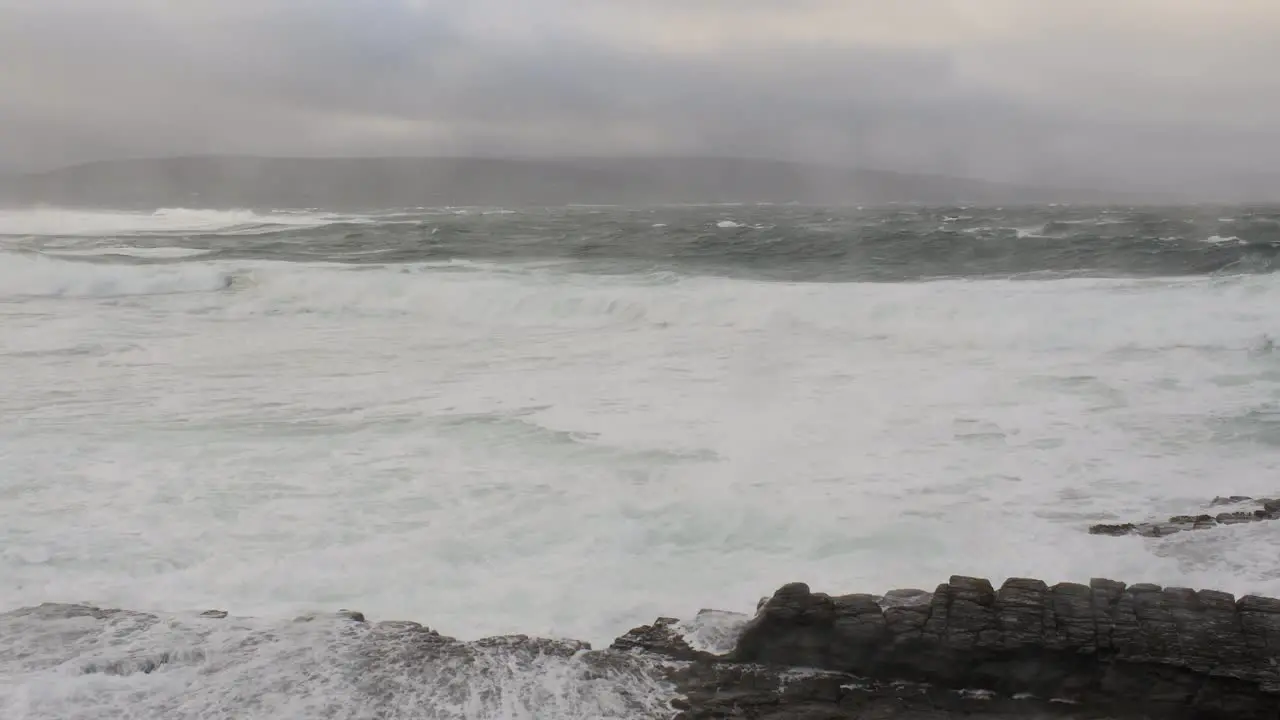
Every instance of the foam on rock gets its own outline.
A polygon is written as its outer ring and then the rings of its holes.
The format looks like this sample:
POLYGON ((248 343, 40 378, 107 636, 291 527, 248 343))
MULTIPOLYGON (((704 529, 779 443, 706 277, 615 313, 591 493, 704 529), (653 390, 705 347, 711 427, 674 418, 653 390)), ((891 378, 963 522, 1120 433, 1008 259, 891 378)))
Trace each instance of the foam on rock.
POLYGON ((150 699, 155 708, 172 708, 179 698, 199 698, 211 708, 227 701, 220 676, 264 712, 281 697, 278 686, 287 679, 292 703, 301 697, 327 710, 316 717, 442 718, 528 716, 671 720, 767 719, 846 720, 999 717, 1268 720, 1280 717, 1280 599, 1095 579, 1087 585, 1014 578, 996 588, 985 579, 957 576, 933 590, 893 590, 882 595, 814 593, 805 583, 786 584, 765 600, 754 617, 705 609, 687 624, 670 617, 633 629, 601 651, 574 640, 508 636, 463 642, 411 621, 372 621, 350 609, 271 625, 214 611, 186 619, 76 605, 46 605, 0 614, 0 631, 21 631, 31 649, 15 659, 24 674, 51 665, 94 677, 168 677, 175 694, 150 699), (34 654, 36 646, 56 649, 57 657, 34 654))

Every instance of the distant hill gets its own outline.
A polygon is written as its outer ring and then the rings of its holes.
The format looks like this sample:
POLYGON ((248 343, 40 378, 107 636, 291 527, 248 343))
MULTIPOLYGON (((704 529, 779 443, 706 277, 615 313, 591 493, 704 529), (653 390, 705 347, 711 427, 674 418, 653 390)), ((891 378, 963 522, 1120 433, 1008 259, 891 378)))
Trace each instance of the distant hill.
POLYGON ((970 179, 751 159, 711 158, 592 158, 549 160, 472 158, 271 158, 214 156, 96 162, 0 180, 0 200, 11 205, 45 204, 80 207, 146 208, 165 207, 249 207, 357 209, 453 205, 529 206, 533 205, 752 202, 796 202, 810 204, 1010 204, 1052 202, 1134 202, 1138 199, 1100 191, 1024 187, 970 179))

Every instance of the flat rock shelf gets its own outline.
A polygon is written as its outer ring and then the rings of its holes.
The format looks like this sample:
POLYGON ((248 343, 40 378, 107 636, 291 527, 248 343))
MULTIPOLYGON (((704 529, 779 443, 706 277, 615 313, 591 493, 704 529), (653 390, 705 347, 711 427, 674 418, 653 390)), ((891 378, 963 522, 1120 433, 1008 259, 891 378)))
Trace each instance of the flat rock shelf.
POLYGON ((1161 537, 1188 530, 1203 530, 1222 526, 1280 519, 1280 498, 1256 499, 1242 496, 1216 497, 1211 505, 1215 506, 1245 504, 1247 509, 1224 512, 1173 516, 1164 521, 1134 522, 1092 525, 1089 529, 1090 534, 1115 536, 1134 535, 1146 537, 1161 537))

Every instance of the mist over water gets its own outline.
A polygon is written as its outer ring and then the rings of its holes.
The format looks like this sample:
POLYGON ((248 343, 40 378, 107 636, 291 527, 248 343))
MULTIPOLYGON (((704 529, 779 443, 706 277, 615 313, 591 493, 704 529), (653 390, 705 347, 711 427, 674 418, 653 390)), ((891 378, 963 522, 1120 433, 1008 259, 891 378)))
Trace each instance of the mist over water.
MULTIPOLYGON (((1197 512, 1217 494, 1280 494, 1280 361, 1273 344, 1280 327, 1280 211, 1268 208, 832 208, 749 206, 402 209, 373 214, 176 210, 148 213, 45 210, 0 211, 0 458, 0 609, 76 600, 164 614, 160 626, 86 630, 73 658, 30 617, 3 621, 0 708, 6 717, 103 717, 132 706, 174 717, 199 717, 238 687, 258 717, 343 717, 342 655, 354 640, 287 624, 296 614, 356 607, 373 619, 416 619, 460 638, 510 632, 576 637, 601 645, 634 625, 707 607, 749 611, 758 597, 793 579, 833 592, 933 586, 955 573, 1084 581, 1097 577, 1280 595, 1280 536, 1263 522, 1152 539, 1089 537, 1088 524, 1197 512), (110 676, 83 672, 84 664, 186 651, 161 671, 110 676), (209 631, 193 615, 215 606, 255 620, 209 631), (272 705, 276 685, 289 683, 306 703, 272 705)), ((508 699, 555 696, 564 717, 636 716, 560 665, 510 680, 508 699)), ((417 701, 442 717, 525 717, 511 705, 455 706, 425 692, 417 701)))

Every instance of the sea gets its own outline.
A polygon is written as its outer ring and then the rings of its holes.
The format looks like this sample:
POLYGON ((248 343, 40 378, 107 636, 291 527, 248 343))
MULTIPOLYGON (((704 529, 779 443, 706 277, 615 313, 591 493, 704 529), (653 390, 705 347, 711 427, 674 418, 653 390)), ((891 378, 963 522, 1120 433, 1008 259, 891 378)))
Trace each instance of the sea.
POLYGON ((710 206, 511 208, 404 208, 375 212, 167 209, 141 212, 44 208, 0 210, 0 613, 0 716, 9 720, 127 718, 669 718, 661 686, 632 687, 652 703, 620 702, 620 688, 575 674, 571 660, 458 668, 449 693, 423 682, 375 708, 359 693, 349 636, 296 617, 359 609, 371 620, 414 620, 462 640, 512 633, 590 641, 595 647, 658 616, 692 617, 703 607, 751 613, 761 597, 794 580, 833 594, 935 586, 955 574, 1086 582, 1095 577, 1280 596, 1280 529, 1262 521, 1155 538, 1090 536, 1089 525, 1202 513, 1217 495, 1280 496, 1280 209, 1260 207, 816 207, 747 204, 710 206), (7 613, 51 601, 146 612, 101 620, 60 611, 7 613))

